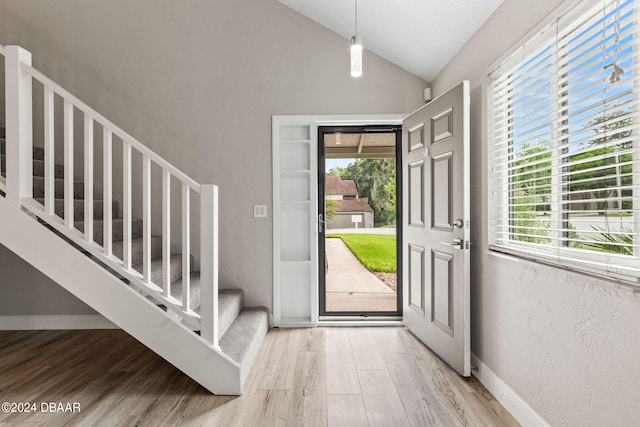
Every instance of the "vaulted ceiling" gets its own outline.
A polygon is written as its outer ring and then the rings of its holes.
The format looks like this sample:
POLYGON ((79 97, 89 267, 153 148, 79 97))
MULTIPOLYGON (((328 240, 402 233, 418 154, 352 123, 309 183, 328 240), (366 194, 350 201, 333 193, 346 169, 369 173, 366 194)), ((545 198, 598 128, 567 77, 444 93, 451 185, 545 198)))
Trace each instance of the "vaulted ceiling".
MULTIPOLYGON (((358 35, 361 36, 364 48, 382 57, 427 81, 432 81, 454 55, 479 28, 504 0, 358 0, 358 35)), ((278 0, 282 3, 344 37, 346 46, 354 33, 355 15, 354 0, 278 0)), ((366 56, 364 68, 366 73, 366 56)))

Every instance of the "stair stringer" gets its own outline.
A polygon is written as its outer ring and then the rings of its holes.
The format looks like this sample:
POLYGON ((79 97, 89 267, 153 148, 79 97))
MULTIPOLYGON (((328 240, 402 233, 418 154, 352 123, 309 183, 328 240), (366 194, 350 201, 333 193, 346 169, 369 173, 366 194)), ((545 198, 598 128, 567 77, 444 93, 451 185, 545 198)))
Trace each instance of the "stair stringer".
POLYGON ((191 330, 171 318, 161 309, 95 262, 33 219, 30 215, 10 204, 4 197, 0 197, 0 241, 3 245, 118 326, 211 392, 222 395, 239 395, 242 391, 242 382, 241 366, 219 350, 208 344, 191 330))

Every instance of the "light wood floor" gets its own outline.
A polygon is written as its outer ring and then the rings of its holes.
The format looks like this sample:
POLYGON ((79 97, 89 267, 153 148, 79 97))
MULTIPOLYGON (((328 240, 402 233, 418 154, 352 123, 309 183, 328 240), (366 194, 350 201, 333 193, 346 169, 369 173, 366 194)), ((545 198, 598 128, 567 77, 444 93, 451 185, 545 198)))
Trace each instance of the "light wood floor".
POLYGON ((214 396, 125 333, 118 330, 86 331, 36 331, 0 332, 0 402, 36 402, 39 411, 31 414, 0 413, 0 426, 17 425, 78 426, 296 426, 399 426, 514 426, 519 425, 475 378, 460 378, 403 328, 317 328, 313 329, 274 329, 270 331, 247 381, 242 397, 214 396), (80 403, 81 413, 45 413, 40 411, 42 402, 80 403))

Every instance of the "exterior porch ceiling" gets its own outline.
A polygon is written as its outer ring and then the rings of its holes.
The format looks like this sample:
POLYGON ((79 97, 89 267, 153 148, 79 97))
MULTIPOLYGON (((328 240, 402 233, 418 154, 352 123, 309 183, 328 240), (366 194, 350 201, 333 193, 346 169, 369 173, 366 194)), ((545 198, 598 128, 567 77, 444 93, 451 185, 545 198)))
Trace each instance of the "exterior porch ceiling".
POLYGON ((361 134, 347 134, 336 133, 332 134, 326 134, 324 142, 326 158, 390 158, 395 157, 395 134, 386 133, 386 134, 365 133, 361 134))

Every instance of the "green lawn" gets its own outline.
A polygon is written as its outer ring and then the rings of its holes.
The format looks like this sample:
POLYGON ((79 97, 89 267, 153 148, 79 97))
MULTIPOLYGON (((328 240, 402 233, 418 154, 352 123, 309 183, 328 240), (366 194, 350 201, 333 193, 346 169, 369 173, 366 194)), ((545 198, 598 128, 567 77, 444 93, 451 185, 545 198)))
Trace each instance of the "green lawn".
POLYGON ((376 272, 396 272, 396 235, 362 234, 333 234, 327 237, 341 238, 344 242, 358 259, 369 271, 376 272))

